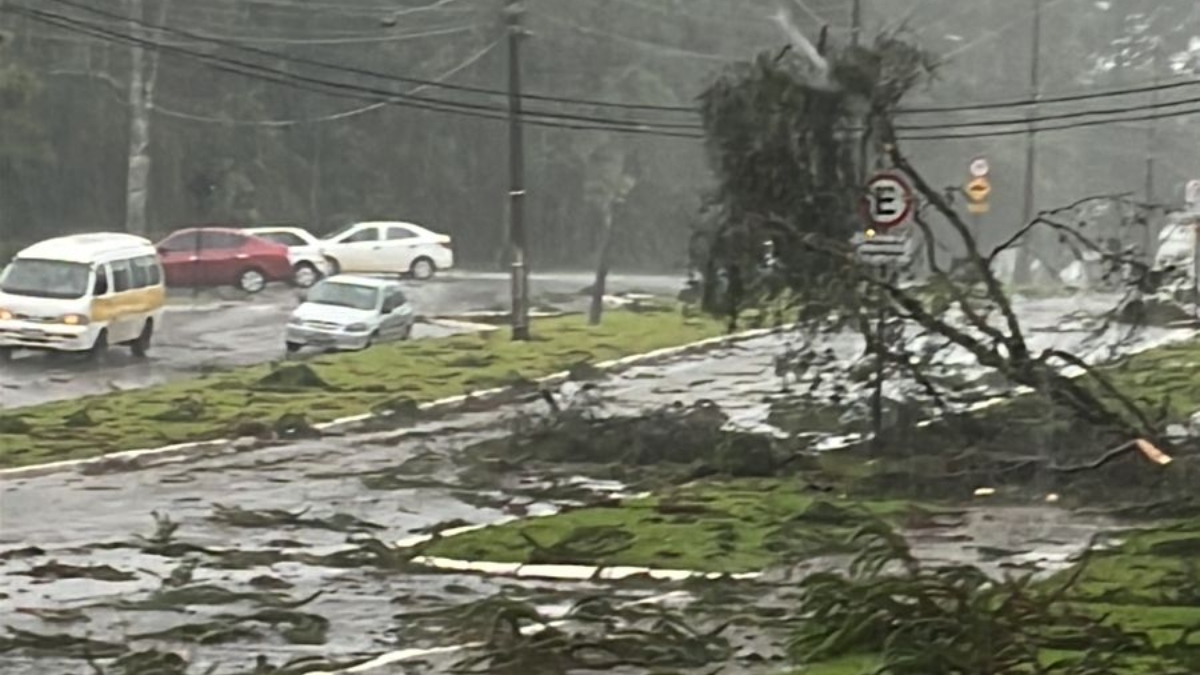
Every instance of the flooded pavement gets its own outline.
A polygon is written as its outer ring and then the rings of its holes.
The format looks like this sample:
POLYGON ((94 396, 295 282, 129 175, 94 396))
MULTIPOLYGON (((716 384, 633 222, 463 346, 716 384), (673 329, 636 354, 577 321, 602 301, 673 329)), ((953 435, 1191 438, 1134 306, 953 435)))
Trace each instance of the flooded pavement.
MULTIPOLYGON (((560 583, 435 573, 410 566, 388 545, 430 528, 487 522, 554 509, 545 491, 481 485, 460 471, 451 459, 474 442, 507 436, 512 414, 546 410, 542 401, 462 414, 410 428, 294 442, 253 450, 235 450, 194 461, 91 474, 67 473, 0 483, 0 614, 8 625, 38 634, 69 633, 99 641, 86 649, 103 651, 103 644, 133 639, 137 647, 163 646, 186 651, 199 661, 251 671, 253 654, 262 654, 274 664, 308 655, 337 660, 364 659, 396 650, 444 646, 449 642, 446 615, 412 615, 440 611, 504 591, 545 608, 596 594, 631 600, 672 589, 671 585, 560 583)), ((772 360, 789 338, 781 335, 740 343, 709 354, 633 369, 596 383, 589 392, 564 384, 564 393, 595 401, 615 412, 711 399, 745 426, 763 425, 765 399, 780 391, 772 360)), ((979 560, 999 570, 1031 564, 1060 565, 1107 522, 1080 519, 1049 507, 968 514, 965 520, 911 534, 918 551, 938 561, 979 560)), ((1035 350, 1053 344, 1082 353, 1087 330, 1063 331, 1063 316, 1081 307, 1079 301, 1021 302, 1020 309, 1035 350)), ((29 659, 26 651, 0 655, 0 671, 21 675, 92 673, 84 663, 29 659)), ((1150 331, 1144 341, 1185 337, 1190 331, 1150 331)), ((835 340, 837 352, 851 358, 862 346, 835 340)), ((413 672, 407 661, 371 672, 413 672)), ((433 673, 446 664, 426 659, 433 673)))
MULTIPOLYGON (((205 372, 268 362, 282 358, 287 318, 298 302, 295 289, 272 288, 252 298, 236 299, 234 291, 178 292, 173 298, 148 360, 136 360, 125 349, 113 348, 107 364, 92 364, 82 356, 29 354, 0 367, 0 410, 115 391, 148 387, 205 372)), ((491 273, 449 273, 424 282, 404 282, 417 313, 426 316, 450 315, 478 310, 502 310, 508 307, 510 289, 505 276, 491 273)), ((582 310, 588 300, 579 293, 592 282, 590 275, 581 273, 535 275, 530 283, 534 300, 564 309, 582 310)), ((610 292, 642 292, 673 295, 682 287, 682 279, 670 276, 616 275, 608 279, 610 292)), ((417 339, 443 337, 462 331, 463 327, 433 323, 417 325, 414 335, 417 339)))

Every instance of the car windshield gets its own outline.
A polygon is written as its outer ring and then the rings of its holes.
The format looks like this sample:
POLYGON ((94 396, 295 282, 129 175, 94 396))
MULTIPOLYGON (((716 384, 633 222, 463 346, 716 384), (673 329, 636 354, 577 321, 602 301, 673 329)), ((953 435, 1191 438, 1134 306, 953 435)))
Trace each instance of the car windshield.
POLYGON ((344 307, 362 310, 371 310, 378 307, 379 289, 373 287, 334 282, 326 282, 317 285, 309 293, 306 301, 311 303, 344 307))
POLYGON ((352 223, 331 233, 326 235, 322 239, 325 241, 332 241, 348 233, 359 225, 357 223, 352 223))
POLYGON ((8 266, 0 277, 0 291, 8 294, 37 297, 69 299, 81 298, 87 293, 90 274, 90 265, 63 261, 32 259, 17 259, 8 266))
POLYGON ((299 236, 291 232, 279 231, 272 231, 270 232, 258 232, 252 233, 261 238, 279 244, 290 247, 304 246, 308 243, 299 236))

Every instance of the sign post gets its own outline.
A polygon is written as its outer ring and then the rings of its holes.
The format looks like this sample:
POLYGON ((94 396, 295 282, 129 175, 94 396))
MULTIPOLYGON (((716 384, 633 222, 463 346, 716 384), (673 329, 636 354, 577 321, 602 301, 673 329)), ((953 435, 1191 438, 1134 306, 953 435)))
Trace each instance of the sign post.
POLYGON ((1192 179, 1185 186, 1185 201, 1189 215, 1194 216, 1191 227, 1193 235, 1193 283, 1195 315, 1200 319, 1200 179, 1192 179))
POLYGON ((974 236, 978 238, 982 230, 982 216, 990 210, 988 199, 991 189, 990 181, 988 177, 990 173, 990 166, 986 158, 977 157, 969 164, 969 172, 972 177, 965 186, 965 191, 968 200, 967 209, 973 216, 974 236))
POLYGON ((913 209, 913 192, 907 182, 898 174, 883 172, 875 175, 868 181, 862 205, 863 215, 868 228, 864 235, 854 242, 860 260, 882 266, 890 266, 906 256, 908 251, 907 240, 903 237, 887 233, 901 225, 909 218, 913 209))

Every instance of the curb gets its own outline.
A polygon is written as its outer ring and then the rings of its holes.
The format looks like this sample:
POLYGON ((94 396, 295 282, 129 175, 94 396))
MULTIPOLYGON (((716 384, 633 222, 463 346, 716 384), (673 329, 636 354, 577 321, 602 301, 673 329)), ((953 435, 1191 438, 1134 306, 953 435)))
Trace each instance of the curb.
MULTIPOLYGON (((73 470, 135 462, 142 459, 176 460, 189 458, 208 451, 224 449, 235 442, 237 438, 222 438, 207 441, 189 442, 151 448, 118 452, 94 458, 62 461, 0 470, 0 480, 14 480, 40 477, 73 470)), ((653 364, 672 358, 702 353, 741 342, 778 334, 789 330, 791 325, 779 328, 759 329, 711 338, 687 344, 624 357, 594 364, 595 369, 607 372, 617 372, 633 366, 653 364)), ((423 412, 441 411, 454 408, 468 402, 490 401, 515 391, 512 385, 471 392, 420 404, 417 408, 423 412)), ((319 431, 339 431, 375 418, 371 412, 313 425, 319 431)), ((562 371, 532 380, 537 384, 554 386, 567 381, 571 375, 568 371, 562 371)))
POLYGON ((664 581, 683 581, 693 579, 715 580, 725 578, 737 580, 754 580, 762 577, 762 572, 734 573, 700 572, 701 571, 625 566, 603 567, 599 566, 476 562, 447 558, 420 556, 412 559, 412 563, 442 571, 453 572, 472 572, 492 576, 569 581, 615 581, 641 576, 664 581))

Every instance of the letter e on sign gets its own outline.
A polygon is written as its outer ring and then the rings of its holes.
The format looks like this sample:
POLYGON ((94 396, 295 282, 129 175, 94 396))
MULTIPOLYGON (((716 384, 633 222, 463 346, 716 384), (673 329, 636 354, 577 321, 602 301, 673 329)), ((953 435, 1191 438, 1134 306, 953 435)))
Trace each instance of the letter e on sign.
POLYGON ((902 224, 910 215, 912 206, 912 193, 907 183, 898 174, 882 173, 874 176, 868 183, 863 205, 866 218, 873 227, 880 230, 886 230, 902 224))

